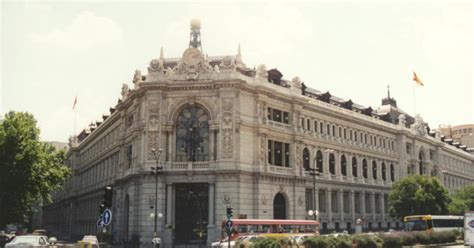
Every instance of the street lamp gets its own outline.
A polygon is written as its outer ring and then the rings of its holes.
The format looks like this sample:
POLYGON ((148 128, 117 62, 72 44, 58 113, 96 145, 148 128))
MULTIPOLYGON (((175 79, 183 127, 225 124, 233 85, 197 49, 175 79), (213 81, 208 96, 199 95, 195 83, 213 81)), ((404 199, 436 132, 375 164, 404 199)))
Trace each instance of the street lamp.
POLYGON ((157 220, 158 216, 157 209, 158 186, 158 174, 162 172, 163 167, 159 166, 159 160, 161 155, 163 151, 163 149, 158 149, 158 151, 157 151, 153 148, 151 151, 155 158, 156 162, 156 167, 151 167, 152 171, 151 170, 151 175, 154 175, 155 179, 155 192, 154 221, 154 234, 152 242, 156 248, 160 247, 159 246, 159 239, 157 233, 157 220))
POLYGON ((317 158, 315 159, 314 168, 308 168, 309 172, 309 173, 313 178, 313 204, 314 212, 313 210, 309 210, 308 213, 308 215, 312 215, 315 221, 317 220, 317 215, 319 215, 319 211, 317 210, 316 201, 316 176, 319 176, 320 174, 318 170, 317 169, 317 158))

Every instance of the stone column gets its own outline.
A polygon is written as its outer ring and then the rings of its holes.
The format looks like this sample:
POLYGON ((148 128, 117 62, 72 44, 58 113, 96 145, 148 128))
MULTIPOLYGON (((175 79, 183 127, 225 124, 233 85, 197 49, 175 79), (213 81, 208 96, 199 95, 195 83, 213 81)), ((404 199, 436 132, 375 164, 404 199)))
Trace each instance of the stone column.
POLYGON ((343 192, 344 192, 343 189, 340 189, 338 193, 339 195, 339 202, 340 206, 339 206, 341 221, 344 221, 344 216, 345 214, 344 209, 344 205, 343 192))
POLYGON ((350 205, 351 219, 354 224, 356 219, 355 214, 355 193, 353 189, 351 189, 350 192, 350 205))
POLYGON ((353 158, 352 154, 347 154, 346 159, 346 163, 347 179, 348 177, 350 181, 353 181, 354 177, 353 178, 352 167, 352 156, 353 158))
POLYGON ((315 200, 313 201, 316 205, 315 204, 314 209, 319 210, 317 211, 321 212, 319 208, 319 190, 317 185, 316 184, 316 188, 314 192, 312 193, 314 193, 313 196, 315 200))
POLYGON ((372 217, 375 222, 376 219, 375 203, 375 194, 374 192, 370 192, 371 203, 372 217))
POLYGON ((167 207, 166 216, 166 226, 173 225, 173 216, 172 212, 173 208, 173 186, 172 184, 167 184, 166 187, 166 195, 167 193, 166 200, 167 207))
POLYGON ((323 175, 325 175, 325 178, 329 178, 332 176, 330 176, 331 174, 329 170, 329 155, 330 153, 324 151, 324 149, 322 149, 323 161, 323 175))
POLYGON ((209 202, 208 207, 208 219, 207 234, 208 232, 207 240, 208 238, 207 243, 209 244, 216 240, 218 236, 216 232, 215 217, 215 184, 213 183, 209 183, 208 202, 209 202))
POLYGON ((385 210, 384 195, 386 194, 382 193, 380 195, 380 203, 381 211, 382 221, 385 222, 385 210))
POLYGON ((360 193, 361 207, 361 212, 364 220, 365 222, 366 216, 366 206, 365 204, 366 200, 365 202, 366 193, 365 191, 361 191, 360 193))
POLYGON ((335 152, 333 153, 335 157, 335 174, 337 179, 339 179, 342 177, 341 168, 341 164, 340 166, 341 159, 340 157, 342 154, 338 152, 335 152))
POLYGON ((208 145, 209 149, 209 161, 214 161, 214 140, 215 138, 213 134, 214 134, 214 128, 209 128, 209 147, 208 145))
POLYGON ((331 197, 332 190, 328 188, 327 193, 327 205, 328 221, 328 229, 330 225, 332 227, 332 196, 331 197))

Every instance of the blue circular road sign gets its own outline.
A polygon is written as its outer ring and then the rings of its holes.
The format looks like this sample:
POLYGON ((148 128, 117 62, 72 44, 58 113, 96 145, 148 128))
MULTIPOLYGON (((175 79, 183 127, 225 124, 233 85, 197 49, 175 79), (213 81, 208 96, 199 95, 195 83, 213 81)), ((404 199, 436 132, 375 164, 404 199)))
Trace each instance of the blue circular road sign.
POLYGON ((102 215, 102 219, 103 225, 107 226, 108 225, 111 223, 112 217, 112 213, 110 209, 106 209, 103 213, 102 215))

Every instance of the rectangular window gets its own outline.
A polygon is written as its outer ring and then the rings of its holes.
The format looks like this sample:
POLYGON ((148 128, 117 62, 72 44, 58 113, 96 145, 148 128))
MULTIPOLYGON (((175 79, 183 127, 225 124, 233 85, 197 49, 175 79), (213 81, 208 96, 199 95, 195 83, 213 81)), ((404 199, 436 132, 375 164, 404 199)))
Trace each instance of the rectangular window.
POLYGON ((308 119, 307 120, 307 127, 308 131, 311 131, 311 127, 310 122, 312 120, 308 119))
POLYGON ((315 132, 319 132, 318 129, 318 122, 316 121, 314 121, 314 130, 315 132))
POLYGON ((288 124, 289 124, 289 113, 287 112, 283 112, 283 123, 288 124))
POLYGON ((367 134, 364 134, 364 143, 367 144, 367 134))
POLYGON ((288 124, 289 124, 289 113, 278 109, 268 108, 267 111, 267 118, 272 121, 288 124))
POLYGON ((126 155, 127 163, 127 167, 130 168, 132 163, 132 155, 133 155, 132 153, 133 149, 132 145, 128 145, 126 149, 126 155))
POLYGON ((335 137, 336 136, 335 127, 333 124, 332 129, 332 135, 335 137))
POLYGON ((375 211, 378 215, 381 211, 380 206, 380 199, 379 194, 375 194, 374 197, 375 209, 375 211))
POLYGON ((406 152, 407 154, 411 154, 411 144, 410 143, 406 143, 406 152))
POLYGON ((320 122, 320 128, 319 132, 322 133, 323 133, 323 122, 320 122))
POLYGON ((349 134, 350 140, 353 140, 353 132, 351 129, 349 132, 350 136, 349 134))
POLYGON ((301 118, 301 127, 304 131, 305 129, 305 123, 304 118, 301 118))
POLYGON ((326 126, 326 131, 327 135, 330 135, 330 130, 331 132, 330 126, 328 123, 326 126))
POLYGON ((326 198, 326 191, 322 190, 319 190, 318 198, 319 202, 319 211, 322 212, 326 212, 326 205, 327 207, 326 198))
POLYGON ((342 135, 342 131, 341 133, 342 129, 340 126, 338 129, 339 136, 341 139, 342 135))
POLYGON ((314 206, 313 208, 314 203, 312 189, 305 189, 306 208, 306 211, 310 210, 314 210, 314 206))
POLYGON ((350 211, 349 193, 350 192, 344 192, 343 195, 343 207, 344 213, 349 213, 350 211))
POLYGON ((343 131, 344 137, 344 139, 347 139, 346 131, 345 127, 343 131))
POLYGON ((354 195, 354 201, 355 213, 361 213, 360 195, 360 193, 359 192, 355 192, 354 195))
POLYGON ((272 165, 289 167, 289 144, 271 140, 268 140, 268 163, 272 165))
POLYGON ((358 139, 357 131, 354 131, 354 138, 357 143, 358 139))
POLYGON ((371 204, 370 195, 369 193, 366 193, 364 199, 365 197, 364 201, 365 199, 365 207, 366 213, 370 213, 372 212, 371 208, 371 204))
POLYGON ((339 211, 338 193, 337 191, 332 191, 331 194, 331 209, 333 213, 338 213, 339 211))

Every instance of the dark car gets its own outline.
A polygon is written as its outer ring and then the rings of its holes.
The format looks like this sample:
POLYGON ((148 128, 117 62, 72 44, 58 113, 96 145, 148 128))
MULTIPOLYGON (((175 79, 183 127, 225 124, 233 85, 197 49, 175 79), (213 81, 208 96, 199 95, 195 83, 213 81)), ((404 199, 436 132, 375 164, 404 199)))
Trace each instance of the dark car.
POLYGON ((8 243, 10 240, 9 236, 6 234, 2 232, 1 234, 0 232, 0 248, 4 248, 6 243, 8 243))

